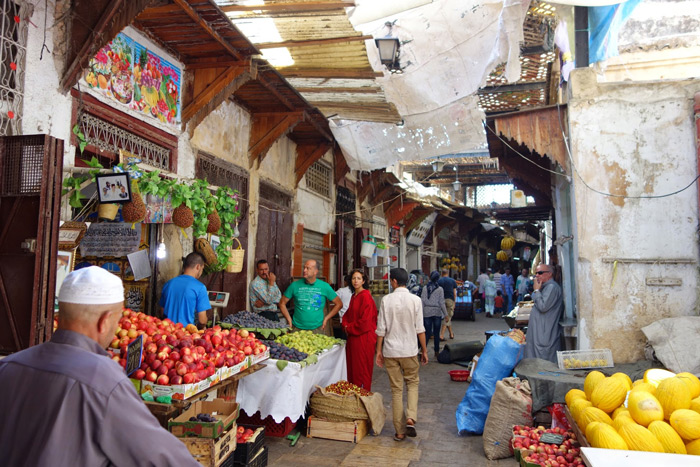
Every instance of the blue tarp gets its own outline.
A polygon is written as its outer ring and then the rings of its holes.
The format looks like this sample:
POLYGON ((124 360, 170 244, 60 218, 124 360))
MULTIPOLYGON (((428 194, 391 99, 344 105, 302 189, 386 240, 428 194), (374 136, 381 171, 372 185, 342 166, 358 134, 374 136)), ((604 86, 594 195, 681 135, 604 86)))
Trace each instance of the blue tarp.
POLYGON ((589 7, 588 12, 589 42, 589 61, 591 64, 612 57, 619 55, 618 46, 618 38, 619 30, 631 14, 634 9, 642 0, 628 0, 626 2, 614 5, 597 7, 589 7))
POLYGON ((495 334, 488 340, 472 376, 472 380, 461 403, 459 404, 456 412, 457 426, 460 435, 472 434, 479 435, 483 433, 485 422, 490 406, 490 402, 495 390, 496 383, 500 380, 511 375, 515 367, 523 357, 524 346, 507 337, 495 334))

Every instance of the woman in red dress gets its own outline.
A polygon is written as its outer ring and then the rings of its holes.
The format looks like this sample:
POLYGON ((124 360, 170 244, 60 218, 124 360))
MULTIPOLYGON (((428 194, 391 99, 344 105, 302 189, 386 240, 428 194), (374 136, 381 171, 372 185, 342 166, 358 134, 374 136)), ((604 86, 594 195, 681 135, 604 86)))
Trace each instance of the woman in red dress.
POLYGON ((373 297, 367 288, 368 284, 367 278, 363 271, 356 269, 351 272, 351 285, 354 292, 348 309, 342 318, 342 325, 348 337, 346 346, 347 372, 349 382, 365 389, 371 392, 371 386, 377 337, 376 333, 378 312, 373 297))

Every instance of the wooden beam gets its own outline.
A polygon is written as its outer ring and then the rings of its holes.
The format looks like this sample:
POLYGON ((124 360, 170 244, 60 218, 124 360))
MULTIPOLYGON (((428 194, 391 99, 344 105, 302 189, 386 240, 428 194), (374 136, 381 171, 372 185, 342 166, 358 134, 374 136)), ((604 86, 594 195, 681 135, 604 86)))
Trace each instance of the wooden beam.
POLYGON ((226 5, 218 7, 223 11, 227 13, 232 12, 264 12, 268 14, 317 11, 324 11, 335 10, 355 6, 355 1, 337 1, 333 2, 310 2, 288 3, 271 4, 250 6, 242 5, 226 5))
POLYGON ((289 110, 294 110, 297 106, 293 103, 285 96, 281 93, 277 86, 264 77, 264 73, 258 76, 257 81, 266 89, 276 98, 289 110))
POLYGON ((336 141, 332 135, 328 126, 327 120, 319 113, 318 115, 322 117, 321 120, 324 124, 323 127, 320 123, 318 119, 314 118, 314 116, 307 110, 305 113, 304 121, 312 125, 316 130, 323 138, 329 142, 336 141))
POLYGON ((295 112, 281 113, 283 112, 269 116, 265 115, 253 114, 251 131, 250 144, 248 152, 249 160, 251 167, 256 158, 262 161, 267 152, 274 143, 276 141, 287 133, 292 130, 295 125, 302 121, 303 117, 303 112, 295 112))
POLYGON ((364 87, 325 87, 319 86, 317 87, 297 87, 296 90, 301 93, 331 93, 336 94, 340 93, 375 94, 383 92, 380 88, 364 87))
POLYGON ((409 213, 419 206, 420 202, 414 201, 402 200, 403 195, 392 202, 385 210, 385 216, 387 221, 387 225, 390 226, 397 224, 409 213))
POLYGON ((180 6, 182 10, 196 22, 206 31, 237 60, 241 60, 243 57, 241 53, 236 49, 225 39, 205 20, 198 13, 186 0, 173 0, 174 3, 180 6))
POLYGON ((83 68, 94 54, 111 39, 104 37, 111 22, 123 6, 125 0, 112 0, 105 9, 96 25, 92 28, 93 30, 90 40, 86 40, 80 50, 64 73, 60 83, 60 87, 64 92, 68 90, 78 78, 83 68), (98 42, 97 38, 102 38, 98 42))
POLYGON ((339 145, 336 144, 333 149, 335 175, 334 179, 336 184, 339 184, 340 182, 350 170, 346 160, 339 145))
POLYGON ((233 66, 228 68, 222 73, 191 101, 182 111, 182 118, 183 122, 187 121, 233 81, 247 71, 249 67, 240 66, 233 66))
POLYGON ((336 79, 371 79, 384 76, 383 72, 377 72, 369 70, 343 69, 334 68, 322 69, 300 69, 278 68, 277 70, 284 76, 288 78, 313 78, 336 79))
POLYGON ((182 9, 177 5, 173 4, 169 4, 169 5, 150 7, 138 15, 136 19, 138 21, 157 20, 163 20, 164 17, 168 17, 175 13, 179 13, 182 9))
POLYGON ((396 190, 396 187, 390 184, 384 186, 371 198, 370 203, 376 205, 384 201, 387 196, 388 195, 396 190))
POLYGON ((185 68, 188 70, 206 69, 217 68, 222 68, 236 66, 240 66, 242 62, 238 60, 219 60, 212 58, 207 58, 205 59, 199 59, 191 60, 185 63, 185 68))
POLYGON ((384 173, 384 169, 380 169, 371 172, 370 174, 362 177, 362 185, 359 190, 358 195, 358 200, 360 204, 364 202, 365 199, 369 194, 372 190, 379 188, 380 181, 383 177, 384 173))
POLYGON ((321 142, 318 144, 301 144, 297 145, 297 152, 295 168, 297 185, 311 165, 323 157, 327 151, 331 149, 331 143, 327 142, 321 142))
POLYGON ((257 49, 261 49, 283 48, 325 45, 368 40, 373 39, 373 36, 369 35, 357 35, 355 36, 349 36, 329 38, 320 39, 298 40, 290 40, 278 42, 274 42, 260 43, 256 44, 257 49))

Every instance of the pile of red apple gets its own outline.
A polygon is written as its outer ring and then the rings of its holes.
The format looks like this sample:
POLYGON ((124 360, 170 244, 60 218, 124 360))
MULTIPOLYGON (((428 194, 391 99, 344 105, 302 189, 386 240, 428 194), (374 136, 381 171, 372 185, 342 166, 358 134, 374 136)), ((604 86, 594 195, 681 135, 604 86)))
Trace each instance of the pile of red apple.
POLYGON ((514 451, 519 450, 526 463, 548 467, 584 467, 585 465, 580 455, 580 446, 577 441, 575 433, 559 428, 545 429, 543 426, 535 427, 516 425, 513 428, 513 437, 511 443, 514 451), (545 433, 549 433, 561 435, 564 439, 560 445, 544 443, 540 443, 540 438, 545 433))
POLYGON ((126 369, 126 346, 140 335, 144 338, 142 361, 140 368, 133 372, 130 377, 139 380, 143 379, 162 385, 175 385, 196 383, 213 375, 220 367, 232 367, 244 361, 248 355, 257 355, 266 351, 267 347, 255 337, 254 333, 245 330, 223 329, 218 325, 200 332, 195 326, 190 324, 185 327, 180 323, 174 323, 168 319, 161 320, 155 317, 125 309, 109 348, 121 350, 118 356, 113 354, 112 358, 126 369))
POLYGON ((249 442, 250 438, 254 435, 255 431, 249 428, 246 428, 242 426, 238 426, 237 431, 237 444, 241 444, 249 442))

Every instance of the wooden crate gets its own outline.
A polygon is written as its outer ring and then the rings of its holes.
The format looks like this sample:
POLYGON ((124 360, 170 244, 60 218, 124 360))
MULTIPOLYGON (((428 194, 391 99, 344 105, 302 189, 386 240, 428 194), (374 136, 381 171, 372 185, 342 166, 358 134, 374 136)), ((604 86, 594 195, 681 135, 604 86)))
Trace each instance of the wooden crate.
POLYGON ((349 422, 339 422, 322 419, 314 416, 309 416, 307 424, 307 437, 312 438, 320 438, 358 443, 368 434, 368 420, 357 420, 349 422))
POLYGON ((179 438, 185 445, 194 458, 198 462, 206 467, 219 467, 228 457, 232 455, 236 448, 236 431, 237 427, 234 422, 231 429, 217 439, 199 438, 179 438))

